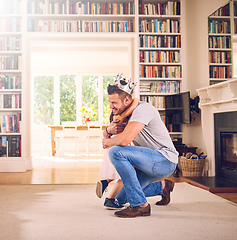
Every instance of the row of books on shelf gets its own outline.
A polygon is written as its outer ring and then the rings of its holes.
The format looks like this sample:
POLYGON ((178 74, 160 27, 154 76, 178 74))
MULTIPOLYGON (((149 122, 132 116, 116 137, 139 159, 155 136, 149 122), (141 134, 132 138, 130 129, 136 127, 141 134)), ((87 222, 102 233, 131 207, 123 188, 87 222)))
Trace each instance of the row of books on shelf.
POLYGON ((75 21, 71 21, 49 20, 29 20, 28 23, 28 31, 31 32, 133 32, 134 30, 134 21, 87 21, 81 20, 75 21))
POLYGON ((21 131, 21 114, 19 111, 18 113, 9 115, 0 115, 0 133, 20 133, 21 131))
POLYGON ((180 91, 180 82, 176 81, 158 81, 154 82, 141 82, 140 85, 140 93, 179 93, 180 91))
POLYGON ((5 77, 3 78, 0 77, 0 89, 21 89, 21 75, 5 75, 5 77))
POLYGON ((151 103, 154 107, 162 109, 166 108, 165 107, 165 101, 164 97, 160 96, 140 96, 141 101, 147 102, 151 103))
POLYGON ((211 16, 230 16, 230 5, 229 3, 225 5, 215 11, 211 16))
POLYGON ((181 134, 182 130, 181 124, 165 124, 168 130, 168 131, 172 133, 173 132, 180 132, 181 134))
POLYGON ((210 80, 209 83, 209 85, 213 85, 226 81, 224 80, 217 80, 219 81, 214 80, 210 80))
POLYGON ((151 51, 140 51, 140 62, 143 63, 143 62, 146 63, 180 63, 180 52, 178 51, 153 51, 149 50, 151 51))
POLYGON ((178 1, 169 1, 162 3, 147 3, 142 0, 139 0, 139 14, 152 15, 180 15, 180 2, 178 1))
POLYGON ((209 48, 230 48, 231 51, 231 37, 229 36, 209 36, 209 48))
POLYGON ((139 35, 140 45, 140 47, 155 48, 163 48, 161 47, 168 48, 180 48, 181 46, 181 35, 171 36, 162 36, 144 35, 139 35))
POLYGON ((0 51, 17 51, 21 50, 21 37, 16 37, 12 36, 14 37, 0 37, 0 51))
POLYGON ((17 136, 18 135, 14 136, 0 136, 0 157, 21 157, 21 136, 17 136))
POLYGON ((111 3, 99 2, 100 3, 92 2, 88 2, 90 1, 84 2, 80 1, 76 2, 72 2, 70 3, 69 1, 63 2, 44 2, 40 1, 36 2, 32 1, 34 2, 29 2, 27 6, 27 12, 30 14, 99 14, 134 14, 135 12, 135 7, 134 2, 115 3, 111 3))
POLYGON ((164 20, 152 19, 140 19, 139 22, 139 32, 144 32, 163 33, 180 33, 181 31, 181 27, 180 20, 176 20, 168 19, 164 20))
POLYGON ((16 56, 16 55, 14 56, 0 56, 0 70, 21 70, 22 68, 22 59, 21 55, 16 56))
POLYGON ((210 67, 209 72, 210 79, 211 78, 230 78, 232 77, 231 70, 231 66, 224 66, 220 67, 216 66, 208 66, 210 67))
POLYGON ((210 80, 209 83, 210 87, 212 85, 214 85, 218 83, 224 82, 226 80, 222 81, 218 80, 220 81, 212 80, 210 80))
POLYGON ((166 112, 160 112, 160 115, 161 119, 165 125, 168 131, 172 133, 173 132, 180 132, 180 133, 182 132, 181 121, 178 121, 179 118, 179 120, 181 119, 179 115, 178 119, 177 117, 172 118, 172 116, 167 115, 166 112), (177 122, 172 122, 173 120, 177 122))
POLYGON ((140 77, 143 78, 182 78, 182 67, 180 66, 152 66, 140 65, 140 77))
POLYGON ((0 32, 20 32, 21 30, 21 18, 15 17, 6 17, 4 18, 0 18, 0 32))
POLYGON ((230 21, 228 20, 213 20, 208 22, 208 32, 211 33, 228 34, 230 34, 230 21))
POLYGON ((22 103, 21 102, 21 93, 15 94, 10 94, 0 93, 0 109, 9 109, 7 108, 13 109, 17 109, 21 108, 22 103))
POLYGON ((218 52, 220 51, 216 52, 210 51, 209 54, 210 63, 231 63, 231 52, 218 52))
POLYGON ((0 3, 0 14, 20 14, 22 9, 22 1, 18 0, 1 0, 0 3))

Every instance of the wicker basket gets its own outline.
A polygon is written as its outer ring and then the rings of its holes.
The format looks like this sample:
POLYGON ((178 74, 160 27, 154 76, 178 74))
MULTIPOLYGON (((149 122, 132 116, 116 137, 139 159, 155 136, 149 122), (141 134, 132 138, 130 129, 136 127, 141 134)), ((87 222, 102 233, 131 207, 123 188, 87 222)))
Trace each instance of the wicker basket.
POLYGON ((188 159, 184 157, 180 157, 180 160, 182 172, 182 176, 185 177, 198 177, 202 176, 202 172, 204 167, 205 161, 205 159, 188 159))

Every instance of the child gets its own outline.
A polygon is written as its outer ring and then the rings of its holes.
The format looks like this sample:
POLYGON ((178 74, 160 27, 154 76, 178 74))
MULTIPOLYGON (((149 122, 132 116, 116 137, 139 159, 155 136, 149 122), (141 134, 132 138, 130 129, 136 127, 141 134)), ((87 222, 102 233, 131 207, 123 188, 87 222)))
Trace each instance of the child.
MULTIPOLYGON (((106 191, 108 186, 111 181, 117 180, 117 181, 114 186, 108 197, 108 198, 105 199, 104 206, 108 208, 113 208, 114 206, 114 199, 123 186, 121 179, 119 175, 114 167, 111 163, 108 156, 108 150, 110 149, 106 148, 104 153, 103 162, 100 171, 100 176, 106 179, 104 180, 97 181, 96 194, 99 198, 101 198, 104 192, 105 191, 106 191)), ((127 117, 129 117, 137 106, 139 101, 136 97, 133 101, 133 102, 129 108, 120 115, 114 116, 113 116, 111 112, 110 121, 115 121, 115 119, 118 123, 122 123, 126 124, 127 122, 127 117)))

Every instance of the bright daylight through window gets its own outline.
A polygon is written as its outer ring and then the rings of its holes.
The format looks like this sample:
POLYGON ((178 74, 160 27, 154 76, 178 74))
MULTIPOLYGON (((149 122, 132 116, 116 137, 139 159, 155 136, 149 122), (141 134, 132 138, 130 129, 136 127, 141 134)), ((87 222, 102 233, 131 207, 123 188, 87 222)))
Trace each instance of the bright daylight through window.
POLYGON ((113 83, 115 76, 103 75, 63 75, 57 74, 53 76, 42 75, 42 76, 34 76, 34 123, 38 125, 46 125, 61 124, 65 121, 76 121, 79 123, 84 123, 87 121, 99 121, 108 124, 109 122, 110 109, 107 94, 107 85, 113 83))

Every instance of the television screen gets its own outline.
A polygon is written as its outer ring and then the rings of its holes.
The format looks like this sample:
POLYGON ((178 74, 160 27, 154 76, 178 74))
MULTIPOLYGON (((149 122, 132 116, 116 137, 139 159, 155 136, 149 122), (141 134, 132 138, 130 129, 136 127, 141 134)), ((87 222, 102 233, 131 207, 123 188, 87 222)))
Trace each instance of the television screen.
POLYGON ((190 102, 190 92, 182 92, 184 93, 180 93, 182 97, 182 109, 183 107, 182 116, 182 123, 185 124, 189 124, 191 123, 191 119, 190 102))
POLYGON ((190 124, 191 122, 190 100, 190 92, 185 92, 181 93, 165 96, 166 115, 167 117, 167 124, 172 124, 173 128, 175 125, 176 124, 178 128, 180 124, 190 124))

